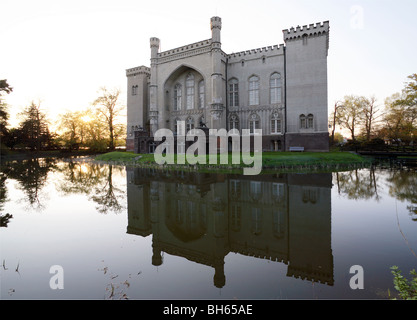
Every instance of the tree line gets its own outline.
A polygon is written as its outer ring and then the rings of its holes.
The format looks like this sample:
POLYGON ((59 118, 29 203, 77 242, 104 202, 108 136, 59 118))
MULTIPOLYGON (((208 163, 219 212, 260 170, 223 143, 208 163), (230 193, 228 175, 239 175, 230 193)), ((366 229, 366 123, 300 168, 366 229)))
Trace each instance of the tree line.
POLYGON ((332 130, 330 140, 332 144, 340 143, 343 138, 340 133, 336 132, 337 125, 350 133, 350 143, 378 141, 382 143, 394 144, 406 146, 415 144, 417 133, 417 73, 408 76, 408 80, 400 93, 396 93, 385 99, 384 104, 378 104, 377 99, 373 96, 369 97, 353 95, 346 95, 343 100, 335 102, 334 108, 329 118, 329 126, 332 130))
POLYGON ((8 150, 40 151, 45 150, 63 150, 70 151, 84 149, 100 152, 108 150, 113 150, 117 147, 125 145, 125 139, 126 125, 120 121, 124 107, 120 102, 120 89, 99 88, 98 96, 85 111, 69 111, 59 115, 58 119, 53 123, 42 108, 41 101, 33 101, 18 114, 19 124, 16 128, 9 128, 8 122, 9 118, 8 106, 3 98, 6 94, 10 94, 13 90, 6 80, 0 80, 0 133, 1 151, 6 154, 8 150), (56 131, 50 130, 52 123, 58 127, 56 131))

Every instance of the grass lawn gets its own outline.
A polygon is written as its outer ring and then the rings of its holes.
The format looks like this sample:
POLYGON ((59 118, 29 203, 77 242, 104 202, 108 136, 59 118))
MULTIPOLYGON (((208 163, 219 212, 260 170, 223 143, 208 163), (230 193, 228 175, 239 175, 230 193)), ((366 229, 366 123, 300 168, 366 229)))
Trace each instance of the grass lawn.
MULTIPOLYGON (((292 169, 309 168, 338 168, 353 165, 360 165, 369 164, 370 160, 354 153, 344 152, 263 152, 262 157, 263 169, 292 169)), ((126 165, 134 165, 146 167, 150 167, 159 166, 155 163, 153 154, 136 154, 132 152, 112 152, 100 155, 94 158, 99 161, 118 163, 126 165)), ((209 169, 213 170, 230 170, 239 169, 245 166, 250 168, 254 165, 232 165, 232 157, 229 153, 229 164, 221 165, 219 159, 215 165, 209 164, 207 154, 207 164, 201 164, 197 165, 199 170, 209 169)), ((185 167, 189 167, 187 164, 185 167)))

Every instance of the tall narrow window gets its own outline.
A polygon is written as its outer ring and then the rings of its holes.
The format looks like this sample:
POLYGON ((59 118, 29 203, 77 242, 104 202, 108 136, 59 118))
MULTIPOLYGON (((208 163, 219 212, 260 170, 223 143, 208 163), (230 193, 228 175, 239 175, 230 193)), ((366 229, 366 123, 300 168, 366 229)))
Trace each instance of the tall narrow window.
POLYGON ((306 127, 306 118, 304 114, 300 115, 300 127, 301 129, 305 129, 306 127))
POLYGON ((271 133, 274 134, 278 134, 282 132, 281 119, 277 118, 273 118, 271 121, 271 133))
POLYGON ((181 119, 176 119, 174 125, 174 134, 177 135, 185 135, 184 121, 179 120, 181 119))
POLYGON ((194 129, 194 122, 193 118, 189 117, 187 120, 186 126, 187 132, 193 129, 194 129))
POLYGON ((250 106, 259 105, 259 78, 256 76, 252 76, 249 80, 249 104, 250 106))
POLYGON ((310 113, 307 117, 307 122, 306 124, 308 129, 313 129, 314 127, 314 116, 311 114, 310 113))
POLYGON ((279 114, 276 110, 275 112, 273 112, 271 119, 271 133, 274 134, 278 134, 282 132, 282 128, 281 119, 279 114))
POLYGON ((282 88, 281 81, 281 75, 278 73, 274 73, 271 75, 270 82, 270 103, 273 104, 281 103, 281 86, 282 88))
POLYGON ((252 226, 251 230, 254 235, 260 235, 262 232, 262 213, 260 208, 253 207, 252 210, 252 226))
POLYGON ((229 104, 231 107, 235 107, 239 106, 239 99, 238 80, 236 79, 232 79, 229 83, 229 104))
POLYGON ((186 106, 187 110, 195 108, 194 107, 194 76, 191 74, 189 74, 186 79, 186 106))
POLYGON ((204 80, 201 80, 199 83, 199 108, 204 108, 205 104, 205 87, 204 80))
POLYGON ((232 114, 230 117, 230 129, 235 129, 239 130, 239 119, 237 115, 236 114, 232 114))
POLYGON ((250 133, 253 134, 255 134, 255 130, 258 129, 260 129, 260 119, 258 115, 257 114, 253 114, 250 116, 249 123, 250 133))
POLYGON ((176 84, 174 88, 174 111, 181 110, 182 98, 182 89, 180 84, 176 84))

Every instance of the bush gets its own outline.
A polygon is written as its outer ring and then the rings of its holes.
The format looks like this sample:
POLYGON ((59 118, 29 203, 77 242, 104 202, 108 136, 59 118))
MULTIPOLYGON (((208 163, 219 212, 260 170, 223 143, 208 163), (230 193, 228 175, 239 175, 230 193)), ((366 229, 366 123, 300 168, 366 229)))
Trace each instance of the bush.
POLYGON ((410 274, 413 278, 410 280, 406 279, 402 274, 402 273, 397 266, 393 266, 392 268, 391 266, 391 271, 394 276, 394 286, 395 288, 399 293, 400 298, 404 300, 417 300, 417 272, 414 270, 411 271, 410 274))

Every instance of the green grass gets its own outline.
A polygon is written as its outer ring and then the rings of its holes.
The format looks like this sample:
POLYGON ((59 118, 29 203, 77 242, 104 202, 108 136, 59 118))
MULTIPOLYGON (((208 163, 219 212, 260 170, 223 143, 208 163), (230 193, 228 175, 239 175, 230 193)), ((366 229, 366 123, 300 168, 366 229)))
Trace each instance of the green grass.
MULTIPOLYGON (((262 157, 263 170, 268 170, 313 171, 322 171, 347 168, 353 165, 366 165, 371 163, 370 160, 359 155, 347 152, 304 152, 300 153, 290 152, 282 152, 278 153, 272 152, 263 152, 262 157)), ((132 165, 146 167, 160 167, 155 163, 153 154, 136 154, 132 152, 112 152, 100 155, 94 158, 99 161, 117 163, 115 164, 132 165)), ((250 167, 253 165, 238 165, 232 164, 232 155, 229 153, 229 164, 221 165, 219 160, 220 156, 219 154, 217 164, 209 164, 207 154, 207 164, 199 164, 195 166, 174 164, 176 165, 165 165, 167 166, 189 168, 197 169, 199 171, 235 172, 240 170, 244 167, 250 167)))

